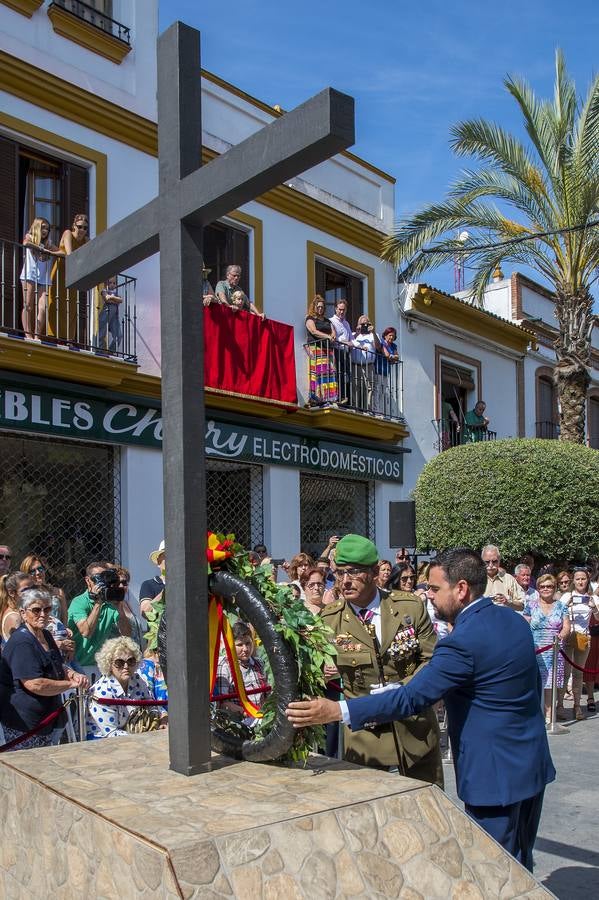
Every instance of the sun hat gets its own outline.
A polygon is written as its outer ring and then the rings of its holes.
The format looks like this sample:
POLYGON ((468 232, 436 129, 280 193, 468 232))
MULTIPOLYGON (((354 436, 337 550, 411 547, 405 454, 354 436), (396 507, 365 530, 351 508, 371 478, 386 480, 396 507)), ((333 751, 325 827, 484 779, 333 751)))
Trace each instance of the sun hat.
POLYGON ((165 543, 164 538, 160 543, 158 548, 150 553, 149 558, 153 564, 158 565, 158 559, 160 556, 165 554, 165 543))

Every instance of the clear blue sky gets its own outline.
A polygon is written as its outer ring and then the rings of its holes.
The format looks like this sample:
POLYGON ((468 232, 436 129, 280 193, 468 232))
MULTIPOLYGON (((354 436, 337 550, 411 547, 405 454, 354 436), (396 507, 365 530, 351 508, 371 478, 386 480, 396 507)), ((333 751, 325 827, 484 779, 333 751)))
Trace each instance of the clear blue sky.
MULTIPOLYGON (((552 91, 555 47, 562 47, 580 93, 585 93, 598 66, 599 0, 577 0, 569 5, 560 0, 503 0, 499 3, 437 0, 413 3, 398 0, 303 0, 296 5, 279 0, 231 0, 211 4, 188 0, 160 0, 160 31, 177 18, 201 30, 203 66, 263 101, 290 109, 329 84, 356 97, 356 153, 396 177, 396 214, 402 217, 426 203, 441 199, 464 163, 453 156, 448 145, 450 124, 483 115, 522 135, 516 107, 501 84, 506 73, 523 75, 538 93, 547 97, 552 91)), ((428 280, 444 290, 454 290, 451 272, 433 272, 428 280)))

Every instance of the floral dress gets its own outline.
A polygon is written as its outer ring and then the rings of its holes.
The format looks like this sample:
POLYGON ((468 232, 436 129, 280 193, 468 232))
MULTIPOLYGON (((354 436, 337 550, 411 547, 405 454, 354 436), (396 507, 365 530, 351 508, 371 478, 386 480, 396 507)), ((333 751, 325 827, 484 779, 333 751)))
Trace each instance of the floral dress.
MULTIPOLYGON (((547 614, 542 611, 538 600, 534 599, 527 601, 523 611, 523 615, 529 617, 535 646, 537 648, 553 643, 554 636, 559 634, 562 629, 563 622, 567 615, 567 606, 560 600, 556 600, 547 614)), ((549 649, 536 656, 541 676, 543 689, 551 689, 553 676, 552 661, 553 650, 549 649)), ((562 656, 558 653, 557 684, 559 688, 563 687, 564 673, 564 662, 562 656)))

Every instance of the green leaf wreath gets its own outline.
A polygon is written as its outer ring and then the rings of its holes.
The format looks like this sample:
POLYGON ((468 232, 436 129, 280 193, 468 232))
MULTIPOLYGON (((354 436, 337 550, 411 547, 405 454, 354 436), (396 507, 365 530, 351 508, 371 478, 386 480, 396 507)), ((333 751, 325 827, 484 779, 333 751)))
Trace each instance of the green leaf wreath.
MULTIPOLYGON (((231 573, 256 588, 274 614, 277 621, 277 629, 292 648, 298 663, 299 675, 299 690, 302 697, 308 698, 325 695, 324 666, 336 664, 336 651, 332 641, 333 633, 320 617, 310 612, 287 584, 279 584, 272 581, 273 567, 269 564, 254 567, 250 562, 248 552, 237 542, 233 534, 224 535, 218 534, 220 543, 230 542, 231 556, 218 563, 218 567, 231 573)), ((298 730, 292 749, 280 761, 304 761, 311 751, 325 744, 323 725, 298 730)), ((152 602, 152 610, 146 614, 149 626, 146 636, 149 649, 156 649, 159 624, 165 605, 165 591, 152 602)), ((263 716, 252 729, 252 734, 257 737, 267 734, 273 723, 276 710, 274 692, 270 692, 261 709, 263 716)), ((272 685, 272 675, 266 654, 260 654, 267 678, 272 685)))

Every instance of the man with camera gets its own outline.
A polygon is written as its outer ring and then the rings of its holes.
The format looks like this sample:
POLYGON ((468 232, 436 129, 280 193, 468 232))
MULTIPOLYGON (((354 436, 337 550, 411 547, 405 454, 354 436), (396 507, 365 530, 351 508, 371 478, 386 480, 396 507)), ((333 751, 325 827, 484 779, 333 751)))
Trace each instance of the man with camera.
POLYGON ((121 585, 117 571, 111 562, 97 561, 87 565, 85 579, 88 590, 72 599, 68 613, 68 625, 72 630, 75 643, 75 657, 88 675, 93 676, 97 674, 95 655, 107 640, 122 635, 131 636, 131 624, 124 607, 125 590, 121 585))

